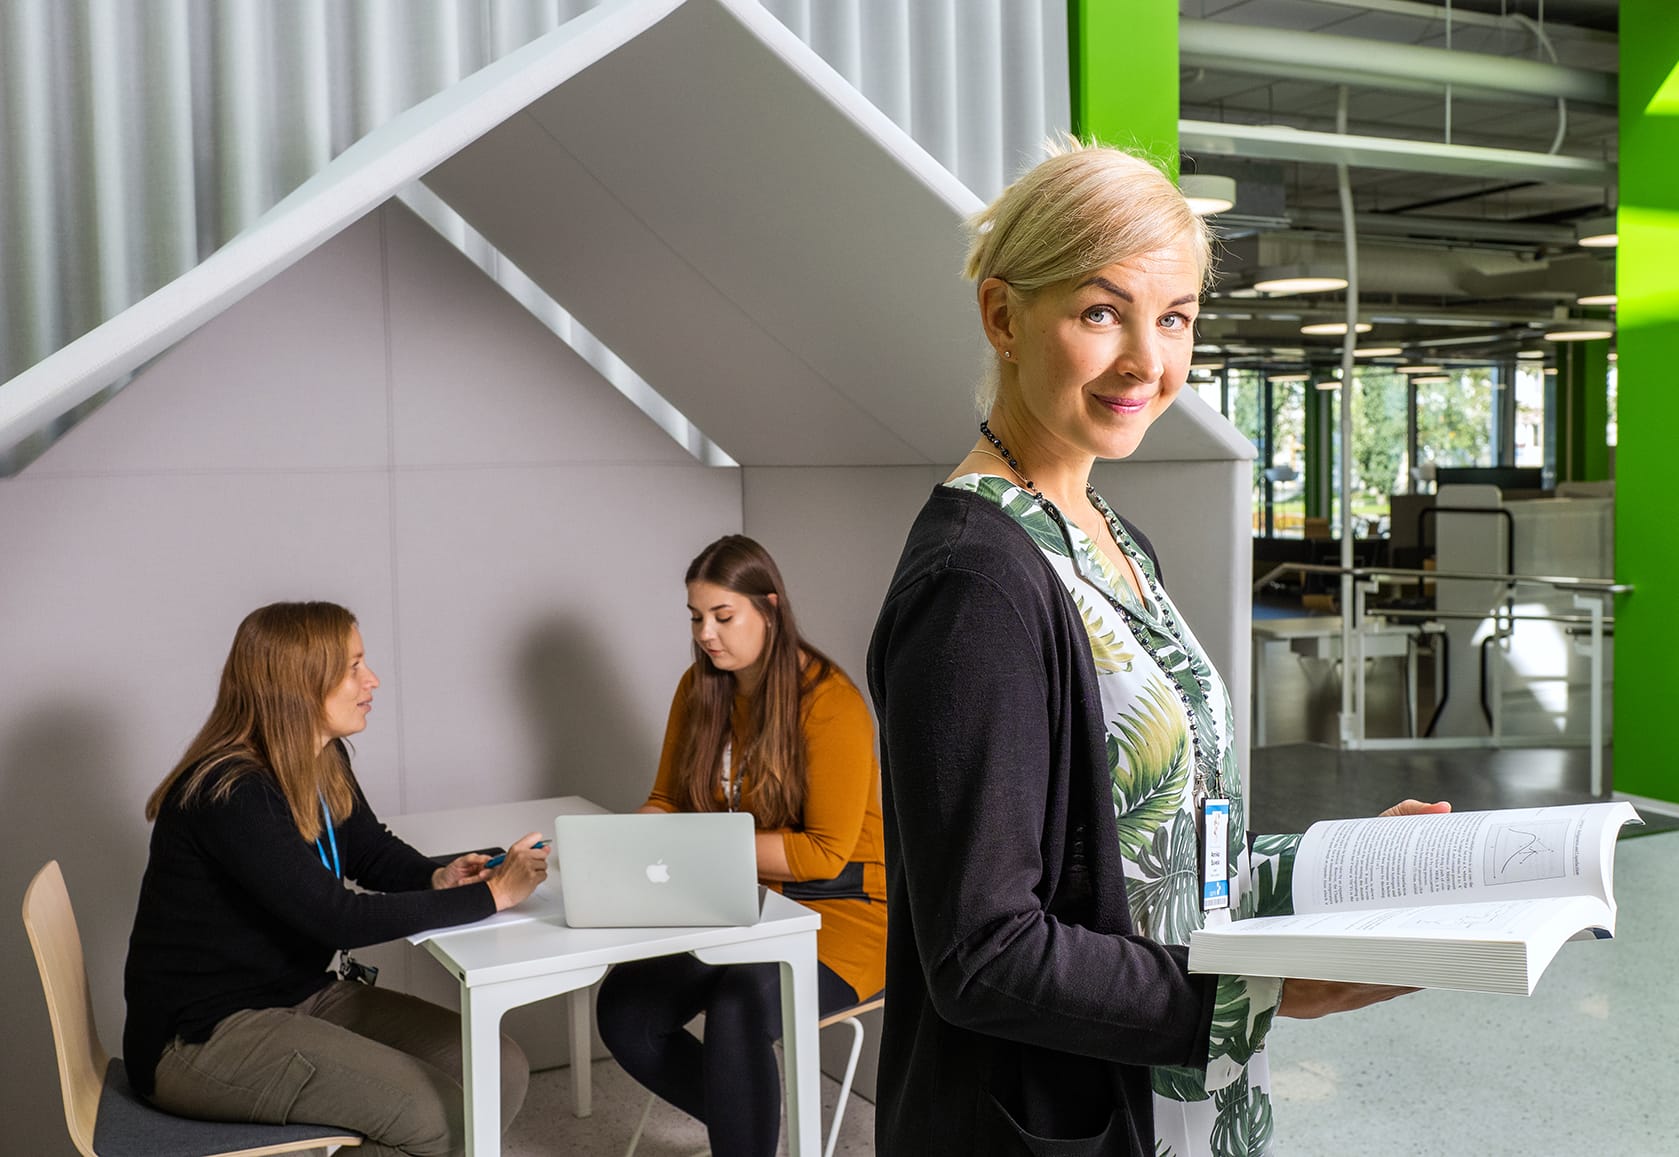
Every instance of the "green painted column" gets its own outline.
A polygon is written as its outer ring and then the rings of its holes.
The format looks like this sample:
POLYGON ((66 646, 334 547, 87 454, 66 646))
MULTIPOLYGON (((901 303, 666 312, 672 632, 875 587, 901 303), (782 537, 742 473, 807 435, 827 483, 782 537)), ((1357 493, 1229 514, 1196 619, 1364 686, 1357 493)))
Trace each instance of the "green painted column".
POLYGON ((1607 439, 1608 411, 1607 391, 1609 341, 1564 343, 1559 353, 1559 399, 1561 403, 1565 450, 1559 457, 1559 476, 1572 481, 1600 481, 1611 477, 1607 439))
POLYGON ((1073 135, 1143 152, 1175 178, 1178 171, 1179 65, 1177 0, 1068 0, 1073 135))
POLYGON ((1679 769, 1673 739, 1675 655, 1679 624, 1679 535, 1676 531, 1673 434, 1679 427, 1679 392, 1671 388, 1672 369, 1679 364, 1679 77, 1679 5, 1670 0, 1623 0, 1620 5, 1619 248, 1617 257, 1618 443, 1616 454, 1616 575, 1637 590, 1617 600, 1614 661, 1614 788, 1634 795, 1679 803, 1679 769))
POLYGON ((1331 513, 1333 489, 1333 442, 1336 418, 1331 406, 1339 401, 1339 392, 1309 389, 1306 398, 1303 436, 1305 517, 1329 518, 1331 513))

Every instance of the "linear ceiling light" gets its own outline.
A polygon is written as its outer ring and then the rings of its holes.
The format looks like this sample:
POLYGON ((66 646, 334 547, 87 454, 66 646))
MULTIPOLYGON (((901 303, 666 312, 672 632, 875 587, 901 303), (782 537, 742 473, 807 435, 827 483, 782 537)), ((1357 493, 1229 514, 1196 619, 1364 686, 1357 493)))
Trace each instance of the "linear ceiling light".
POLYGON ((1542 335, 1544 340, 1551 342, 1573 342, 1611 339, 1615 334, 1614 329, 1603 322, 1579 322, 1568 324, 1548 331, 1542 335))
POLYGON ((1311 376, 1307 373, 1285 373, 1269 375, 1267 380, 1272 383, 1301 383, 1309 381, 1311 376))
POLYGON ((1358 358, 1368 358, 1393 357, 1401 355, 1404 351, 1399 347, 1360 347, 1354 350, 1354 356, 1358 358))
POLYGON ((1613 293, 1607 294, 1598 294, 1581 296, 1576 299, 1576 304, 1582 306, 1607 306, 1614 307, 1617 303, 1617 295, 1613 293))
POLYGON ((1232 209, 1235 203, 1237 192, 1236 181, 1231 177, 1206 174, 1188 174, 1180 179, 1180 189, 1194 215, 1205 217, 1232 209))
MULTIPOLYGON (((1346 322, 1329 322, 1327 323, 1314 323, 1305 325, 1300 328, 1301 335, 1345 335, 1347 328, 1346 322)), ((1370 332, 1373 328, 1372 323, 1358 322, 1355 326, 1355 332, 1360 334, 1370 332)))
POLYGON ((1411 365, 1396 367, 1398 373, 1409 375, 1437 373, 1445 368, 1441 365, 1411 365))
POLYGON ((1541 360, 1548 356, 1544 350, 1538 349, 1532 350, 1522 350, 1517 352, 1515 356, 1519 359, 1528 360, 1541 360))
POLYGON ((1580 220, 1575 226, 1579 245, 1590 248, 1612 248, 1618 245, 1617 223, 1614 214, 1580 220))
POLYGON ((1428 385, 1447 384, 1451 382, 1451 376, 1444 374, 1428 374, 1411 377, 1411 382, 1418 385, 1428 385))

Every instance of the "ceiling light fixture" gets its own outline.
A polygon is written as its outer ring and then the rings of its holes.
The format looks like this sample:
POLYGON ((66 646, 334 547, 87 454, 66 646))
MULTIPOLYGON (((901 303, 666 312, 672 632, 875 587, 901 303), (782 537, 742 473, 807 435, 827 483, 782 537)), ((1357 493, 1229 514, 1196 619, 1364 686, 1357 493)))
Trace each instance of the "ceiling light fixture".
POLYGON ((1262 293, 1275 296, 1332 292, 1347 289, 1348 283, 1344 277, 1329 275, 1300 266, 1256 270, 1252 288, 1262 293))
POLYGON ((1580 296, 1576 300, 1576 304, 1582 306, 1607 306, 1614 307, 1617 303, 1617 295, 1613 293, 1580 296))
POLYGON ((1291 383, 1301 383, 1309 381, 1311 376, 1307 373, 1284 373, 1269 375, 1267 380, 1272 383, 1284 384, 1291 383))
POLYGON ((1576 233, 1579 246, 1590 248, 1612 248, 1617 246, 1618 238, 1616 216, 1610 215, 1585 219, 1576 223, 1576 233))
POLYGON ((1544 350, 1535 349, 1533 350, 1522 350, 1517 352, 1515 356, 1519 359, 1526 360, 1541 360, 1548 356, 1544 350))
POLYGON ((1358 358, 1372 358, 1400 356, 1404 351, 1399 347, 1357 347, 1354 352, 1354 356, 1358 358))
POLYGON ((1330 391, 1339 390, 1341 386, 1341 381, 1336 378, 1325 378, 1315 382, 1315 389, 1321 391, 1330 391))
POLYGON ((1192 363, 1190 369, 1194 371, 1201 371, 1210 372, 1225 369, 1225 363, 1221 361, 1214 362, 1202 362, 1192 363))
POLYGON ((1206 174, 1188 174, 1180 179, 1180 189, 1192 212, 1197 216, 1204 217, 1226 211, 1234 207, 1237 194, 1236 181, 1230 177, 1206 174))
POLYGON ((1412 377, 1410 381, 1417 385, 1430 385, 1449 384, 1453 379, 1448 374, 1426 374, 1412 377))
POLYGON ((1441 372, 1445 367, 1441 365, 1410 365, 1396 367, 1398 373, 1409 375, 1424 374, 1431 374, 1441 372))
POLYGON ((1611 339, 1616 335, 1613 328, 1602 322, 1584 321, 1564 324, 1541 335, 1546 342, 1573 342, 1611 339))
MULTIPOLYGON (((1324 335, 1345 335, 1347 328, 1346 322, 1309 323, 1300 328, 1301 334, 1317 336, 1324 335)), ((1371 332, 1373 325, 1367 322, 1356 322, 1354 331, 1359 334, 1371 332)))

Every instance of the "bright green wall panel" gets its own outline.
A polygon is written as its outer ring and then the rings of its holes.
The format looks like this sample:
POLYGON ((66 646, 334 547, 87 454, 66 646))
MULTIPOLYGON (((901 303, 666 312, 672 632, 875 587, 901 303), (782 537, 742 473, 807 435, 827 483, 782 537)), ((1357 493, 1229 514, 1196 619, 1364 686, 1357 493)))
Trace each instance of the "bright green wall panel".
POLYGON ((1672 383, 1679 366, 1679 103, 1657 99, 1659 92, 1673 93, 1679 62, 1679 4, 1671 0, 1623 0, 1620 6, 1620 176, 1617 329, 1616 569, 1618 578, 1635 586, 1635 593, 1618 600, 1615 637, 1613 778, 1616 790, 1679 803, 1679 751, 1674 724, 1679 691, 1679 458, 1673 447, 1679 427, 1679 392, 1672 383))
POLYGON ((1178 71, 1178 0, 1069 0, 1072 124, 1074 135, 1142 152, 1175 177, 1178 170, 1179 75, 1178 71))

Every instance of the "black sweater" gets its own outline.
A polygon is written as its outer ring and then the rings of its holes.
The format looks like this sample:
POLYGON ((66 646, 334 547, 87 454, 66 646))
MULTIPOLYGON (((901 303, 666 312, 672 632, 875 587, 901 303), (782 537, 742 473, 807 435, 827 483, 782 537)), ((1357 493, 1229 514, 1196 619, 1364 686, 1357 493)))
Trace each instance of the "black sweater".
POLYGON ((390 833, 377 818, 356 784, 354 810, 335 830, 343 876, 377 892, 355 893, 346 888, 298 831, 276 781, 267 769, 246 764, 225 801, 211 801, 214 778, 183 808, 179 783, 164 803, 153 830, 125 971, 124 1057, 134 1088, 149 1095, 160 1052, 177 1036, 190 1043, 206 1040, 217 1022, 236 1011, 291 1006, 332 981, 327 968, 335 949, 359 947, 489 916, 496 907, 487 883, 433 891, 430 880, 437 865, 390 833))
POLYGON ((1187 952, 1135 934, 1128 908, 1096 674, 1084 624, 1060 580, 1023 529, 989 500, 940 486, 925 505, 910 534, 877 624, 868 656, 869 683, 880 720, 888 877, 887 1002, 877 1081, 877 1148, 882 1157, 1155 1154, 1148 1065, 1204 1066, 1217 978, 1187 974, 1187 952))

